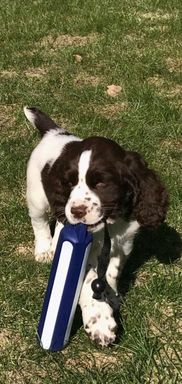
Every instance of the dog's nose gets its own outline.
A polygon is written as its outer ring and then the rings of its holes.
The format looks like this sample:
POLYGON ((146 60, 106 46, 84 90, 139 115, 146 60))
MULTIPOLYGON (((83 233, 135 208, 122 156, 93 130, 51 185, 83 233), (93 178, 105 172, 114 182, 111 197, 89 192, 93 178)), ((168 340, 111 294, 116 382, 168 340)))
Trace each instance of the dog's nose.
POLYGON ((71 212, 74 216, 75 218, 79 219, 85 216, 86 212, 86 208, 87 209, 85 205, 81 205, 77 206, 73 206, 71 209, 71 212))

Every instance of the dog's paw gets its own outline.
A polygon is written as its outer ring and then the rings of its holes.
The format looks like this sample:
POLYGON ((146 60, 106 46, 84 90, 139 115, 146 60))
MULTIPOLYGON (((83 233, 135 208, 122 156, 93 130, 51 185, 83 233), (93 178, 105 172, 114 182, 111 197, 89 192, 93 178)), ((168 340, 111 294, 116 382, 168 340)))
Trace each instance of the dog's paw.
POLYGON ((35 254, 35 259, 37 262, 48 263, 52 261, 53 259, 53 255, 55 254, 51 251, 47 252, 44 252, 35 254))
POLYGON ((35 250, 35 260, 38 262, 48 262, 52 261, 54 253, 51 247, 52 239, 48 238, 46 239, 41 240, 37 242, 36 241, 35 250))
POLYGON ((93 299, 92 305, 85 305, 82 309, 82 314, 83 318, 84 328, 86 332, 92 341, 96 342, 100 346, 104 347, 108 346, 114 342, 116 338, 117 326, 113 316, 113 311, 111 307, 105 302, 97 301, 93 299))

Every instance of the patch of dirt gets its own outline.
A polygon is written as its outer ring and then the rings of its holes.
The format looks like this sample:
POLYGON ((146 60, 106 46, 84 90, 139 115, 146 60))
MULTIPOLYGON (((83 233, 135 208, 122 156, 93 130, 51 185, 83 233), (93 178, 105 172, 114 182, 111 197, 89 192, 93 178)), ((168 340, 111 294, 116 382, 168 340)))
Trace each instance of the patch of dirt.
POLYGON ((75 55, 74 56, 75 62, 80 63, 81 63, 83 59, 81 55, 77 54, 75 55))
POLYGON ((182 69, 182 59, 180 58, 170 58, 170 57, 166 59, 166 64, 167 68, 171 73, 177 71, 181 71, 182 69))
POLYGON ((178 17, 178 13, 177 12, 169 13, 163 13, 162 11, 158 11, 156 12, 137 12, 135 15, 136 18, 139 23, 145 22, 146 28, 146 30, 153 32, 154 31, 162 32, 166 32, 169 30, 169 26, 166 24, 169 20, 174 19, 178 17))
POLYGON ((161 143, 162 147, 163 147, 170 150, 172 149, 173 150, 182 150, 182 140, 174 140, 170 139, 172 140, 165 139, 167 140, 163 140, 161 143))
POLYGON ((20 334, 15 331, 10 330, 3 328, 5 329, 0 330, 0 348, 1 350, 4 349, 11 347, 13 345, 18 345, 19 350, 22 351, 26 350, 26 344, 20 334))
POLYGON ((42 364, 33 362, 33 358, 29 358, 28 357, 26 361, 26 354, 25 356, 21 356, 21 360, 19 359, 17 363, 18 365, 18 369, 15 368, 6 372, 6 378, 4 382, 4 383, 9 384, 23 384, 27 383, 36 384, 51 383, 52 381, 53 380, 49 381, 50 377, 54 378, 54 382, 60 383, 60 376, 58 368, 59 367, 55 364, 54 366, 47 361, 42 364))
POLYGON ((165 92, 166 96, 169 96, 167 97, 172 98, 176 96, 181 95, 182 97, 182 85, 176 84, 175 86, 173 85, 170 86, 169 89, 168 88, 165 92))
POLYGON ((25 71, 24 72, 25 76, 29 77, 30 78, 41 78, 47 74, 47 72, 44 68, 40 68, 36 67, 38 68, 30 68, 25 71))
POLYGON ((0 72, 0 76, 4 78, 10 78, 15 77, 19 74, 15 71, 13 70, 1 70, 0 72))
POLYGON ((74 85, 80 86, 87 85, 98 86, 99 82, 100 84, 101 79, 99 77, 90 75, 89 74, 85 72, 86 73, 82 72, 84 73, 81 73, 76 77, 74 83, 76 84, 74 85))
POLYGON ((146 284, 146 283, 149 279, 150 278, 150 274, 146 271, 144 271, 139 273, 138 272, 137 277, 135 281, 135 285, 137 286, 141 286, 145 284, 146 284))
POLYGON ((128 103, 126 102, 117 102, 119 103, 104 105, 106 106, 102 107, 96 108, 96 112, 97 112, 105 117, 110 118, 118 117, 116 116, 122 111, 127 109, 128 107, 128 103))
POLYGON ((169 27, 165 25, 155 25, 157 26, 152 26, 148 27, 148 30, 152 32, 158 31, 156 32, 161 32, 161 33, 169 31, 169 27))
POLYGON ((32 253, 33 253, 33 247, 31 246, 31 242, 29 245, 25 244, 20 244, 16 247, 15 252, 19 253, 17 254, 26 255, 32 253))
POLYGON ((23 116, 23 112, 22 105, 16 104, 12 104, 10 105, 0 105, 0 130, 4 136, 5 139, 11 138, 22 137, 27 137, 30 131, 31 133, 32 131, 32 127, 26 121, 26 119, 23 120, 22 124, 17 124, 16 118, 17 114, 22 113, 22 117, 23 116))
POLYGON ((12 333, 9 331, 5 329, 4 329, 0 331, 0 348, 1 350, 5 348, 10 344, 11 344, 12 333))
POLYGON ((0 130, 7 131, 7 135, 9 138, 9 130, 6 129, 11 128, 13 128, 12 127, 16 120, 14 116, 15 109, 19 107, 15 104, 11 104, 13 105, 0 105, 0 130))
POLYGON ((14 370, 10 371, 7 371, 6 374, 6 383, 10 384, 14 384, 16 383, 21 384, 25 384, 24 377, 22 377, 22 375, 18 372, 20 371, 14 370))
POLYGON ((159 95, 168 97, 169 99, 173 99, 173 97, 175 101, 174 102, 180 107, 182 102, 181 101, 182 89, 182 85, 178 84, 174 84, 170 82, 166 82, 165 79, 164 79, 158 75, 154 75, 156 76, 150 77, 148 79, 148 83, 155 86, 157 90, 159 95), (177 99, 178 97, 178 101, 177 99))
POLYGON ((127 34, 123 37, 124 41, 129 42, 141 42, 139 41, 144 40, 145 36, 145 35, 146 34, 142 33, 139 35, 138 35, 134 33, 129 33, 131 34, 127 34))
POLYGON ((122 87, 118 85, 110 84, 112 85, 108 85, 107 87, 107 91, 106 92, 108 96, 112 97, 116 97, 121 93, 122 89, 122 87))
POLYGON ((93 42, 97 40, 98 36, 99 35, 95 33, 86 36, 82 36, 78 35, 74 36, 67 34, 60 35, 56 37, 51 36, 53 35, 48 35, 44 37, 41 41, 41 46, 46 47, 51 47, 55 49, 60 48, 58 47, 75 46, 84 46, 93 42))
POLYGON ((177 13, 163 13, 162 11, 158 11, 156 12, 137 12, 136 16, 139 21, 146 20, 155 21, 166 20, 170 20, 172 18, 177 17, 177 13))
POLYGON ((66 366, 69 367, 73 367, 77 370, 83 373, 85 371, 88 369, 93 369, 95 368, 100 369, 106 366, 110 366, 113 368, 114 366, 118 366, 119 360, 114 354, 110 355, 108 355, 102 352, 95 352, 89 353, 83 352, 78 355, 78 357, 72 358, 68 358, 66 361, 66 366))
POLYGON ((43 383, 45 378, 48 377, 48 368, 47 370, 45 369, 41 366, 37 364, 36 364, 31 360, 26 360, 26 356, 20 357, 24 359, 21 362, 21 367, 18 363, 19 367, 19 369, 15 368, 6 372, 6 381, 5 382, 9 384, 24 384, 29 382, 38 384, 42 384, 43 383))
POLYGON ((17 56, 20 57, 25 57, 29 56, 27 57, 32 57, 37 55, 38 50, 34 48, 30 49, 32 50, 24 50, 26 51, 17 52, 17 56))
POLYGON ((171 344, 180 342, 180 340, 182 333, 182 321, 180 317, 180 313, 176 312, 173 303, 168 303, 163 300, 161 303, 156 303, 154 310, 154 316, 148 318, 147 324, 149 329, 155 336, 159 336, 162 343, 166 344, 166 342, 171 344))
POLYGON ((153 335, 154 334, 155 336, 159 336, 161 335, 161 331, 159 326, 157 322, 152 318, 150 318, 152 317, 148 318, 148 322, 147 323, 149 328, 153 335))
MULTIPOLYGON (((33 330, 33 334, 29 337, 19 333, 14 329, 10 330, 2 329, 0 332, 0 348, 2 356, 4 355, 5 359, 7 362, 5 366, 3 366, 3 361, 1 361, 2 364, 0 377, 1 377, 0 383, 17 384, 33 383, 40 384, 44 383, 47 378, 54 377, 54 382, 60 383, 60 371, 57 364, 56 360, 50 359, 50 355, 42 352, 41 363, 40 365, 39 352, 36 351, 38 347, 36 341, 35 330, 33 330), (36 359, 37 355, 39 357, 36 359)), ((59 359, 59 363, 61 364, 62 358, 62 354, 59 359)), ((24 319, 20 318, 20 322, 24 319)), ((65 369, 60 365, 61 369, 65 369)), ((20 313, 22 310, 20 307, 20 313)))
MULTIPOLYGON (((155 47, 158 49, 163 50, 161 51, 166 52, 166 55, 170 54, 169 53, 169 48, 171 45, 171 41, 170 37, 164 36, 163 36, 161 40, 161 36, 158 38, 160 39, 153 42, 155 47)), ((172 48, 176 49, 176 51, 180 49, 181 47, 180 43, 181 43, 179 39, 176 39, 174 36, 173 41, 173 43, 172 48)))
POLYGON ((163 84, 164 86, 165 80, 162 78, 157 74, 153 76, 148 78, 148 83, 152 85, 154 85, 158 87, 161 87, 163 84))

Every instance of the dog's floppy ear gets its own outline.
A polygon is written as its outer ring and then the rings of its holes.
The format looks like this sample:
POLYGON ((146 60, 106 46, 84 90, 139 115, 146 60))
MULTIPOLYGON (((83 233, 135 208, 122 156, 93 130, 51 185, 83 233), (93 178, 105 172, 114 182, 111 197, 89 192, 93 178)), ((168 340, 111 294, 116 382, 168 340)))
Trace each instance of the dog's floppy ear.
POLYGON ((132 216, 137 219, 140 224, 144 226, 157 226, 165 220, 167 212, 168 204, 168 195, 166 189, 160 180, 158 176, 153 170, 149 169, 147 164, 138 153, 134 152, 127 152, 124 161, 125 175, 125 179, 130 187, 133 191, 133 205, 132 216))
POLYGON ((137 192, 138 190, 136 180, 128 174, 126 170, 121 167, 122 171, 121 170, 120 193, 120 199, 119 197, 120 202, 119 204, 122 217, 128 220, 132 215, 133 210, 136 202, 137 196, 137 192))
POLYGON ((159 178, 152 170, 148 169, 148 171, 144 178, 141 178, 140 183, 140 192, 138 197, 138 201, 136 206, 135 211, 137 219, 142 225, 155 226, 159 225, 165 220, 167 212, 168 204, 168 195, 166 190, 159 178))

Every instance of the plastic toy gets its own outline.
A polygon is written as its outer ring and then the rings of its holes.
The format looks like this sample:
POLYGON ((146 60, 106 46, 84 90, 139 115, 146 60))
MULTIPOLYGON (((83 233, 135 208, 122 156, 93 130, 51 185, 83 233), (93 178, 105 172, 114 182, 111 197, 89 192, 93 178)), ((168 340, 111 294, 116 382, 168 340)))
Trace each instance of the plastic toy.
POLYGON ((84 278, 85 274, 88 256, 92 241, 92 236, 87 230, 87 226, 83 224, 72 225, 66 224, 60 233, 52 265, 47 288, 45 296, 41 315, 38 327, 37 334, 39 342, 43 349, 54 351, 62 350, 66 345, 68 343, 74 316, 84 278))

